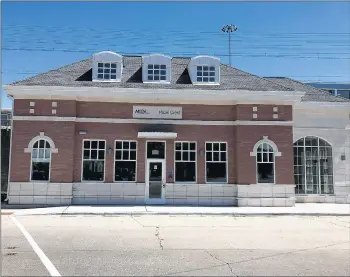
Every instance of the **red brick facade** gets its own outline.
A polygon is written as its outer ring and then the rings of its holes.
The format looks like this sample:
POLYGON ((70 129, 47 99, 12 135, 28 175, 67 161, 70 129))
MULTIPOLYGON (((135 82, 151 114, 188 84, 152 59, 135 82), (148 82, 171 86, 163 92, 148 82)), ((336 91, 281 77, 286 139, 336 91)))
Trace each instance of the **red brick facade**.
MULTIPOLYGON (((132 119, 133 105, 139 104, 119 103, 97 103, 69 101, 33 100, 14 100, 14 116, 50 116, 67 117, 67 121, 56 121, 14 120, 13 127, 10 182, 28 182, 30 177, 30 164, 31 154, 24 151, 31 139, 37 136, 42 132, 53 140, 59 153, 52 153, 50 182, 72 183, 81 181, 82 139, 102 139, 107 141, 107 148, 112 148, 112 154, 106 155, 105 164, 105 182, 113 182, 114 154, 114 140, 138 140, 137 161, 137 182, 145 182, 145 156, 146 140, 137 138, 138 132, 147 128, 150 124, 126 123, 111 123, 77 122, 70 118, 107 118, 132 119), (88 134, 82 135, 78 134, 80 130, 86 130, 88 134), (57 107, 53 107, 52 102, 57 102, 57 107), (30 107, 30 102, 35 102, 34 106, 30 107), (30 113, 30 109, 34 109, 34 113, 30 113), (56 114, 51 113, 54 108, 56 114)), ((228 150, 228 184, 256 184, 256 164, 255 157, 250 155, 255 144, 265 136, 276 144, 282 156, 276 158, 276 184, 293 184, 293 143, 292 126, 264 125, 259 125, 259 121, 292 121, 292 106, 274 105, 182 105, 182 120, 211 121, 226 121, 223 125, 212 125, 196 124, 192 125, 174 124, 170 126, 172 132, 176 132, 178 137, 174 140, 166 140, 166 171, 174 170, 174 141, 197 141, 197 183, 205 183, 205 156, 199 156, 200 151, 205 151, 205 141, 218 141, 227 142, 228 150), (242 121, 257 121, 256 125, 236 125, 227 123, 227 121, 234 122, 237 120, 242 121), (274 118, 272 114, 278 114, 278 119, 274 118), (278 111, 273 111, 273 107, 277 107, 278 111), (253 118, 253 113, 257 114, 257 118, 253 118), (257 111, 253 111, 253 107, 257 107, 257 111)), ((180 105, 163 105, 158 106, 181 106, 180 105)), ((168 179, 168 183, 174 182, 172 179, 168 179)))

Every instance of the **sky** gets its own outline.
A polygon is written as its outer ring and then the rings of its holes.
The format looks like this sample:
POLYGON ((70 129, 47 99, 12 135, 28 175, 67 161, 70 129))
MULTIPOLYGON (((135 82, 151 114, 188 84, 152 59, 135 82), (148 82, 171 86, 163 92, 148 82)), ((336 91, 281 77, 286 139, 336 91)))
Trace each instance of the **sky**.
MULTIPOLYGON (((220 31, 225 24, 235 24, 239 29, 231 35, 232 66, 259 76, 284 76, 303 81, 350 82, 350 2, 123 2, 25 2, 1 2, 2 8, 2 85, 26 78, 89 57, 94 53, 105 50, 110 50, 121 54, 138 55, 150 53, 161 53, 173 56, 193 56, 201 54, 219 56, 222 63, 229 63, 228 54, 228 34, 220 31)), ((1 94, 2 108, 11 108, 11 103, 2 89, 1 94)))

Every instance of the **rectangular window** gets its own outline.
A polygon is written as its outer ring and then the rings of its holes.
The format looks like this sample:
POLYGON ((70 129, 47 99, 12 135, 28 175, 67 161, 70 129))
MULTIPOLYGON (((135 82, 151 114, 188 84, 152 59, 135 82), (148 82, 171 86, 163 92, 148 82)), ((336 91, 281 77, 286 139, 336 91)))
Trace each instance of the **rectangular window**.
POLYGON ((101 80, 116 80, 117 78, 117 63, 98 63, 98 71, 97 78, 101 80))
POLYGON ((197 66, 197 82, 212 83, 216 82, 215 81, 215 67, 213 66, 197 66))
POLYGON ((104 179, 105 154, 106 143, 104 140, 83 140, 83 166, 82 181, 103 181, 104 179))
POLYGON ((345 98, 350 99, 350 90, 342 89, 338 89, 337 92, 337 96, 341 96, 345 98))
POLYGON ((128 141, 116 140, 115 143, 115 172, 114 181, 119 182, 123 181, 130 182, 136 182, 136 163, 137 141, 128 141))
POLYGON ((147 68, 147 80, 150 81, 166 81, 166 65, 158 64, 149 64, 147 68))
POLYGON ((206 146, 205 150, 206 154, 206 180, 209 184, 209 182, 215 182, 222 183, 227 182, 227 142, 206 142, 206 146))
POLYGON ((196 182, 196 142, 175 142, 175 182, 196 182))

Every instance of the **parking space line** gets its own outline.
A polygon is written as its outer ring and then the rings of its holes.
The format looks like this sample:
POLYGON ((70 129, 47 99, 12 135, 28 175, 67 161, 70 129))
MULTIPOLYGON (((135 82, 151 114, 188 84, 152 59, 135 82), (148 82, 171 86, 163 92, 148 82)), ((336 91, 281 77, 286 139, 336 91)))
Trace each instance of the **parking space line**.
POLYGON ((28 241, 29 243, 44 265, 49 272, 51 276, 61 276, 57 269, 55 267, 45 254, 40 248, 33 238, 26 230, 23 226, 15 217, 11 215, 10 217, 15 224, 21 231, 28 241))

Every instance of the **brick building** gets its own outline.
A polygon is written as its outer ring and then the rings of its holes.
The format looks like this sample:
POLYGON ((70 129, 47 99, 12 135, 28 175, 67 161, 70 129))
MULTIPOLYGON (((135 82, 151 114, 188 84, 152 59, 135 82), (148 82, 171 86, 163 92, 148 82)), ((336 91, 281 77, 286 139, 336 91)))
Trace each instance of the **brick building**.
POLYGON ((216 57, 204 56, 189 58, 173 58, 159 54, 144 56, 122 56, 112 52, 107 51, 96 53, 93 57, 5 86, 6 93, 13 98, 13 123, 11 143, 9 188, 8 203, 65 204, 133 204, 279 206, 293 206, 295 202, 321 202, 350 203, 350 134, 349 125, 350 101, 287 78, 262 78, 223 64, 216 57))

